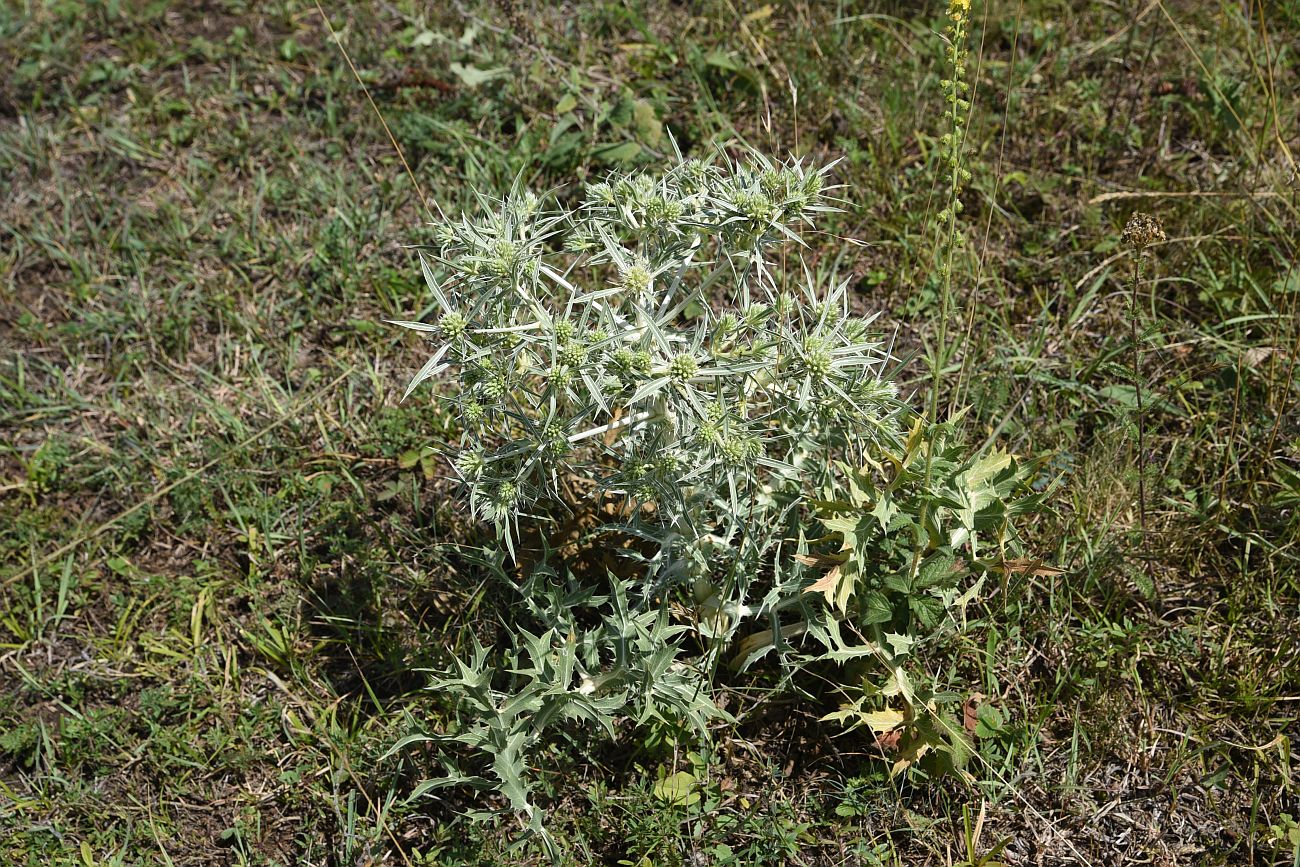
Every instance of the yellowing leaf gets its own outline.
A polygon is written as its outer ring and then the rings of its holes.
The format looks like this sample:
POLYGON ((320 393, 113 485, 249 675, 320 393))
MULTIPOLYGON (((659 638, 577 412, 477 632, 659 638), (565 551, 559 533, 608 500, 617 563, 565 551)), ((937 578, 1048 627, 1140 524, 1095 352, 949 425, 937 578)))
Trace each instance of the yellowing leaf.
POLYGON ((931 749, 930 744, 920 741, 895 762, 890 771, 890 776, 894 778, 921 759, 931 749))
MULTIPOLYGON (((754 659, 755 655, 775 644, 772 629, 766 629, 749 635, 740 641, 737 652, 733 658, 732 665, 738 668, 742 668, 754 659)), ((783 627, 780 631, 781 637, 786 640, 801 634, 807 630, 807 621, 800 621, 783 627)))
POLYGON ((905 456, 902 463, 904 467, 910 464, 919 451, 924 439, 924 430, 923 419, 918 417, 914 423, 908 435, 905 446, 905 456))
POLYGON ((475 88, 487 82, 509 74, 509 70, 505 66, 486 70, 453 62, 449 68, 468 88, 475 88))
POLYGON ((891 709, 886 709, 861 713, 859 717, 861 724, 868 726, 873 732, 880 733, 890 732, 904 723, 905 716, 902 711, 891 709))
POLYGON ((832 566, 844 563, 848 556, 847 552, 840 552, 839 554, 833 555, 809 555, 799 554, 794 557, 795 561, 803 565, 816 567, 827 566, 832 566))
POLYGON ((840 566, 836 565, 814 583, 802 591, 806 593, 819 592, 824 594, 827 604, 834 605, 837 590, 842 570, 840 566))

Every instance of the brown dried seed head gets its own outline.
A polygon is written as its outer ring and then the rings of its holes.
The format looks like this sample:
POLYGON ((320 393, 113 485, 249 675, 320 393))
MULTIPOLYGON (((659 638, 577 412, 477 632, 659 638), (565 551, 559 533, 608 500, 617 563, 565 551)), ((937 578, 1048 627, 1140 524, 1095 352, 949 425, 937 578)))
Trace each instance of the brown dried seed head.
POLYGON ((1156 243, 1165 241, 1167 237, 1158 219, 1150 214, 1143 212, 1134 212, 1130 218, 1122 234, 1121 239, 1123 243, 1136 251, 1140 251, 1156 243))

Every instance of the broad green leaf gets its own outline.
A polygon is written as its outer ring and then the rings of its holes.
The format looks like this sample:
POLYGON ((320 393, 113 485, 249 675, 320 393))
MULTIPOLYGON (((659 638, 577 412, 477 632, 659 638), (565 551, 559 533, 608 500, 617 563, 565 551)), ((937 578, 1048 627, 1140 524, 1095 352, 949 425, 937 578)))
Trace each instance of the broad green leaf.
POLYGON ((889 494, 883 494, 876 502, 870 513, 877 519, 882 530, 888 531, 891 522, 898 511, 898 508, 889 494))
POLYGON ((1013 459, 1009 453, 997 451, 993 451, 986 454, 976 461, 965 474, 972 487, 986 484, 1004 470, 1011 466, 1013 459))
POLYGON ((887 633, 883 635, 893 655, 896 659, 908 655, 916 642, 915 638, 907 634, 893 633, 887 633))
POLYGON ((878 590, 872 590, 863 594, 861 603, 863 610, 863 622, 868 625, 887 622, 893 618, 893 607, 888 597, 882 592, 878 590))
POLYGON ((692 773, 685 771, 679 771, 674 774, 658 781, 654 786, 653 791, 654 796, 660 800, 673 805, 682 806, 691 806, 698 802, 701 798, 698 781, 692 773))
POLYGON ((1002 712, 992 704, 984 703, 979 706, 976 711, 977 720, 974 733, 977 737, 984 738, 993 737, 1000 733, 1005 725, 1006 721, 1002 712))

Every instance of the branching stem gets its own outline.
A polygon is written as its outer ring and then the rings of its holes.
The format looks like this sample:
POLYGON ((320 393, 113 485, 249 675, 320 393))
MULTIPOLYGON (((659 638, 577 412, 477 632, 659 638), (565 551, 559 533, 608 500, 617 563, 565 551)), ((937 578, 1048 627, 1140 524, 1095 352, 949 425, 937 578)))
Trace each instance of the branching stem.
POLYGON ((657 410, 646 410, 610 422, 572 435, 568 439, 569 444, 575 444, 584 440, 615 430, 664 418, 664 414, 657 410))

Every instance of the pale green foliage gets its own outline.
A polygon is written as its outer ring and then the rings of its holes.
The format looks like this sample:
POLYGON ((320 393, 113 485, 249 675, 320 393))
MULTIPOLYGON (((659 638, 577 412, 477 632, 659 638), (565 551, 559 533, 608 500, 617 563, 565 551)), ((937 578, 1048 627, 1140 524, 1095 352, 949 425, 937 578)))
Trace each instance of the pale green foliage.
MULTIPOLYGON (((450 774, 420 789, 459 784, 504 795, 504 805, 552 847, 530 793, 529 758, 562 721, 615 736, 615 720, 664 725, 704 738, 709 721, 726 718, 711 702, 711 684, 724 655, 742 670, 773 651, 788 678, 804 667, 874 658, 888 681, 868 684, 842 717, 883 712, 897 699, 908 710, 900 719, 927 752, 942 728, 931 696, 911 686, 905 667, 930 636, 957 622, 982 585, 986 550, 999 556, 1014 540, 1009 521, 1037 502, 1025 488, 1030 472, 1004 454, 969 457, 947 443, 952 431, 917 420, 885 375, 890 356, 870 331, 870 320, 851 312, 846 283, 814 276, 798 257, 799 229, 830 208, 822 201, 825 171, 755 159, 752 164, 681 162, 662 175, 616 176, 588 188, 582 205, 568 212, 517 188, 504 201, 483 202, 485 215, 441 226, 436 249, 422 251, 422 267, 437 306, 436 324, 398 323, 437 336, 437 350, 408 388, 445 373, 455 382, 440 393, 464 424, 451 458, 474 513, 492 524, 505 549, 487 550, 480 564, 517 598, 510 648, 480 648, 433 686, 455 697, 464 723, 457 731, 415 737, 437 743, 450 774), (606 575, 581 574, 547 547, 547 523, 586 507, 574 490, 621 507, 587 536, 597 548, 615 536, 639 540, 606 575), (520 557, 519 543, 527 527, 544 550, 520 557)), ((960 767, 960 742, 949 740, 940 748, 960 767)))

